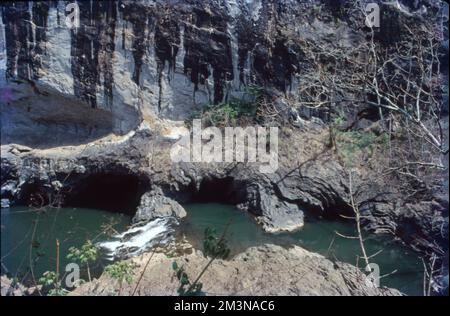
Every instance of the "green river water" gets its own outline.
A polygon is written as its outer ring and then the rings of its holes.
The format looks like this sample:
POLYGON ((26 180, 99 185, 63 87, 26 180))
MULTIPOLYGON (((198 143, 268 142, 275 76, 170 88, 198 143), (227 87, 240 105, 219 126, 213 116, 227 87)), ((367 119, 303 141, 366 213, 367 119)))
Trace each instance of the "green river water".
MULTIPOLYGON (((32 276, 29 268, 31 263, 36 280, 46 271, 56 271, 56 239, 60 245, 60 266, 64 267, 70 262, 65 258, 70 247, 80 247, 88 240, 95 242, 108 240, 109 236, 106 232, 110 231, 111 226, 118 232, 125 230, 130 222, 130 217, 120 214, 96 209, 74 208, 45 208, 39 211, 25 207, 14 207, 1 210, 1 251, 2 275, 6 270, 10 276, 14 276, 21 280, 30 280, 32 276)), ((93 268, 93 275, 99 275, 105 262, 101 261, 93 268)))
MULTIPOLYGON (((115 231, 120 232, 125 231, 130 222, 130 217, 117 213, 112 213, 95 209, 74 208, 48 209, 39 212, 24 206, 1 210, 1 251, 2 273, 6 271, 12 276, 17 276, 19 280, 31 277, 29 267, 31 261, 36 279, 46 270, 55 270, 56 262, 56 238, 60 244, 60 266, 64 267, 69 262, 65 257, 70 246, 80 247, 87 239, 97 242, 106 241, 111 238, 109 234, 115 231)), ((347 235, 354 235, 354 227, 350 224, 320 220, 305 223, 303 229, 292 233, 270 234, 264 232, 247 213, 240 211, 229 205, 209 203, 185 205, 188 215, 177 230, 185 235, 192 244, 200 249, 205 227, 214 227, 220 234, 228 224, 227 237, 233 255, 249 247, 269 243, 285 246, 299 245, 311 251, 336 259, 356 265, 357 257, 361 253, 358 241, 337 236, 334 231, 347 235)), ((420 258, 407 248, 389 238, 377 237, 367 238, 365 244, 369 254, 384 250, 371 261, 380 265, 380 275, 392 274, 381 279, 381 285, 397 288, 408 295, 421 295, 423 270, 420 258)), ((98 275, 107 262, 103 259, 94 269, 94 275, 98 275)), ((358 266, 362 266, 361 259, 358 266)))

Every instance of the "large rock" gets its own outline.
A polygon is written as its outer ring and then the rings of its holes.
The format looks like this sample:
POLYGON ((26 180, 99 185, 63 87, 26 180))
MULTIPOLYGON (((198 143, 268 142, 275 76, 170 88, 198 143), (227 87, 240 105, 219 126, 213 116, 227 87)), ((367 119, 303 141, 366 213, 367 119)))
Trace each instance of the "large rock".
POLYGON ((184 208, 177 202, 165 196, 159 191, 154 190, 144 194, 141 198, 141 201, 136 213, 136 214, 133 218, 133 222, 148 221, 160 217, 171 217, 182 218, 186 216, 186 212, 184 208))
MULTIPOLYGON (((356 267, 343 263, 334 263, 322 256, 310 252, 297 246, 288 249, 273 245, 265 245, 251 248, 230 260, 217 260, 212 263, 200 280, 206 295, 245 295, 258 296, 291 295, 315 296, 322 295, 344 296, 357 295, 402 295, 399 291, 392 289, 375 287, 366 282, 366 276, 356 267)), ((140 266, 136 271, 136 275, 140 275, 141 270, 148 260, 152 256, 136 295, 177 295, 178 282, 172 269, 172 262, 176 261, 179 266, 183 265, 189 277, 193 280, 206 265, 209 260, 199 251, 194 251, 190 254, 173 257, 168 257, 164 253, 146 254, 132 260, 140 266)), ((118 284, 103 273, 100 279, 83 285, 70 295, 110 295, 117 292, 118 284)), ((132 292, 136 284, 125 285, 121 294, 126 295, 132 292)))
MULTIPOLYGON (((203 105, 226 100, 230 95, 241 96, 249 85, 269 83, 285 93, 294 81, 300 50, 283 38, 273 43, 265 38, 272 22, 272 16, 282 16, 286 23, 301 25, 309 15, 305 11, 301 17, 295 18, 293 11, 298 14, 306 10, 313 11, 313 6, 288 0, 277 9, 270 3, 256 1, 215 0, 201 1, 178 1, 176 5, 171 5, 164 1, 140 1, 78 2, 80 10, 80 26, 75 33, 65 25, 65 3, 52 1, 9 3, 2 5, 1 36, 4 30, 6 44, 0 52, 7 61, 0 64, 0 84, 9 79, 6 89, 8 98, 18 95, 26 97, 18 92, 25 91, 52 109, 46 116, 53 117, 73 105, 70 101, 77 100, 87 105, 86 109, 79 107, 80 119, 57 125, 61 121, 61 117, 52 122, 46 121, 45 125, 55 132, 99 136, 110 130, 123 134, 136 124, 136 110, 145 115, 154 113, 167 118, 180 120, 189 117, 192 111, 203 105), (104 123, 96 126, 92 121, 98 111, 90 110, 92 116, 84 115, 90 108, 100 108, 112 113, 110 120, 103 112, 104 123), (54 102, 46 97, 47 89, 70 99, 54 102), (256 54, 256 61, 252 61, 252 54, 256 54), (15 84, 11 80, 19 80, 21 84, 15 84)), ((20 131, 19 124, 24 128, 23 119, 30 110, 26 106, 19 108, 22 116, 16 118, 10 109, 8 118, 15 118, 10 127, 20 131)), ((43 109, 34 105, 30 114, 34 122, 38 120, 43 123, 42 115, 35 115, 43 109)), ((9 123, 6 118, 1 124, 9 123)), ((14 137, 12 132, 8 137, 14 137)))
POLYGON ((246 188, 247 193, 246 202, 239 206, 249 211, 256 215, 259 223, 262 224, 263 229, 268 232, 291 231, 301 228, 304 223, 304 212, 294 203, 290 203, 286 201, 280 200, 269 186, 264 186, 258 183, 256 183, 246 188))

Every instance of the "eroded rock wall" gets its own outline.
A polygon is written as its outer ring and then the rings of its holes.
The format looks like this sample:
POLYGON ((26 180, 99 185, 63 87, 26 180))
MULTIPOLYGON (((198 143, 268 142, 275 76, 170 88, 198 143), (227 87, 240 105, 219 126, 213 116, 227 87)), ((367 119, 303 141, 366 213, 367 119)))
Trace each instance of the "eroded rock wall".
POLYGON ((2 26, 6 35, 5 78, 9 81, 16 79, 32 80, 34 84, 42 85, 69 96, 74 96, 90 106, 105 108, 117 113, 125 106, 133 107, 145 114, 151 113, 171 119, 185 119, 193 109, 206 104, 220 102, 243 93, 250 84, 273 87, 284 94, 290 90, 300 69, 301 51, 279 30, 286 29, 301 33, 303 24, 315 5, 292 0, 274 1, 211 0, 207 1, 178 1, 174 3, 163 1, 79 1, 80 15, 80 27, 69 29, 65 23, 65 6, 70 1, 6 2, 2 4, 2 26))
MULTIPOLYGON (((183 120, 205 105, 220 102, 243 95, 251 85, 262 86, 278 95, 295 97, 302 82, 301 75, 305 55, 298 43, 312 39, 318 43, 337 41, 343 46, 354 47, 364 34, 362 17, 357 14, 350 14, 353 1, 241 0, 124 1, 110 0, 106 1, 79 1, 79 28, 69 28, 66 24, 66 6, 71 1, 2 2, 0 27, 5 33, 0 74, 2 85, 11 84, 17 79, 37 87, 45 87, 56 93, 75 98, 90 107, 105 109, 113 113, 114 121, 113 131, 122 134, 137 126, 141 117, 154 116, 175 120, 183 120)), ((395 16, 382 14, 383 22, 376 39, 391 44, 401 39, 402 29, 395 16)), ((414 12, 422 10, 424 3, 428 10, 437 10, 434 1, 402 2, 402 9, 414 12)), ((319 110, 314 115, 322 115, 319 110)))

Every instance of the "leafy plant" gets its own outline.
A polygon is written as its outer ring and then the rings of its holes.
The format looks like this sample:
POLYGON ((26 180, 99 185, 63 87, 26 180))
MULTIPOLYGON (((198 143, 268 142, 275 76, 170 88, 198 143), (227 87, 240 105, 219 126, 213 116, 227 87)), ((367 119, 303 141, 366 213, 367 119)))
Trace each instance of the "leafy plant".
POLYGON ((50 287, 55 286, 58 282, 58 277, 55 271, 46 271, 46 272, 45 271, 40 279, 39 277, 38 283, 44 287, 50 287))
POLYGON ((205 255, 216 258, 226 259, 230 255, 230 250, 227 245, 227 241, 223 237, 219 238, 217 237, 217 233, 215 229, 211 228, 206 228, 204 233, 204 237, 203 246, 205 255))
POLYGON ((333 120, 332 125, 335 129, 336 129, 342 126, 346 121, 345 117, 344 115, 340 115, 338 116, 333 120))
POLYGON ((177 278, 179 282, 179 286, 177 290, 177 293, 181 296, 197 296, 201 294, 203 292, 201 292, 203 285, 201 282, 198 282, 193 285, 192 285, 186 272, 185 271, 184 266, 178 266, 177 262, 173 261, 172 265, 172 269, 174 270, 176 278, 177 278))
POLYGON ((249 86, 248 86, 246 90, 247 94, 249 94, 253 99, 254 100, 259 100, 264 94, 264 88, 259 86, 253 85, 249 86))
POLYGON ((57 273, 53 271, 46 271, 46 273, 45 271, 40 279, 39 277, 38 283, 42 286, 43 290, 47 290, 49 296, 63 296, 65 295, 69 292, 61 287, 61 282, 59 281, 59 277, 57 273))
POLYGON ((212 106, 207 108, 203 115, 203 119, 207 121, 207 123, 215 126, 228 125, 232 125, 236 124, 236 119, 238 118, 239 114, 234 104, 230 103, 221 104, 212 106))
POLYGON ((204 243, 203 241, 205 255, 212 257, 193 282, 191 282, 185 270, 184 266, 179 266, 175 260, 172 264, 172 267, 179 282, 179 286, 177 291, 180 296, 194 296, 201 295, 203 284, 199 281, 203 275, 207 270, 214 260, 218 258, 225 259, 229 256, 230 250, 227 245, 227 242, 225 238, 228 226, 227 227, 220 238, 217 237, 216 230, 211 228, 205 228, 204 243))
POLYGON ((99 250, 92 242, 88 240, 80 249, 75 247, 70 247, 68 256, 67 254, 67 259, 72 260, 86 266, 88 275, 89 281, 91 281, 91 277, 90 268, 89 264, 97 261, 99 257, 99 250))
POLYGON ((339 115, 334 119, 330 125, 330 145, 336 149, 337 153, 344 163, 349 167, 354 165, 358 155, 365 154, 372 156, 376 145, 385 146, 389 143, 389 134, 383 133, 379 136, 370 130, 362 131, 364 130, 343 130, 346 120, 343 115, 339 115))
POLYGON ((233 126, 237 125, 244 120, 254 120, 256 119, 260 102, 264 94, 264 89, 256 86, 252 86, 247 88, 245 95, 240 99, 233 99, 224 103, 208 105, 202 111, 193 113, 185 122, 189 128, 193 119, 202 119, 207 124, 215 126, 233 126))
POLYGON ((336 136, 336 147, 340 156, 343 160, 346 165, 351 166, 353 165, 357 156, 361 154, 368 154, 370 158, 373 154, 373 152, 376 146, 386 146, 389 141, 389 135, 385 134, 385 133, 378 136, 374 133, 370 131, 348 131, 344 132, 339 132, 336 136))
POLYGON ((105 271, 111 278, 116 279, 119 283, 119 294, 120 296, 124 280, 127 284, 131 284, 133 281, 134 274, 136 266, 135 264, 124 261, 119 261, 110 265, 106 266, 105 271))

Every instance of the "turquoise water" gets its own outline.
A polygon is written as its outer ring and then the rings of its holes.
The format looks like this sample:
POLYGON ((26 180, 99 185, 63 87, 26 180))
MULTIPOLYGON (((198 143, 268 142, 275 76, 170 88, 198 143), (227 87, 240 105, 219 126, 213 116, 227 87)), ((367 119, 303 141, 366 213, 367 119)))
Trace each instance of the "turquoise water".
MULTIPOLYGON (((45 208, 38 210, 25 207, 15 207, 1 210, 1 266, 2 274, 6 271, 10 275, 26 283, 32 281, 31 266, 36 280, 46 271, 55 271, 57 259, 56 243, 58 239, 60 245, 59 256, 61 270, 70 262, 65 258, 70 247, 81 247, 88 240, 95 242, 107 240, 111 234, 125 230, 130 221, 130 216, 95 209, 73 208, 45 208)), ((91 268, 94 276, 101 272, 101 266, 95 266, 91 268)), ((105 262, 99 261, 98 265, 101 265, 105 262)))
MULTIPOLYGON (((185 206, 188 214, 182 226, 183 231, 191 242, 200 248, 205 228, 214 227, 220 235, 227 226, 227 239, 233 255, 249 247, 260 245, 264 243, 272 243, 287 247, 294 245, 299 245, 308 250, 322 254, 330 258, 349 263, 362 267, 364 261, 356 259, 362 255, 358 240, 339 237, 335 232, 348 236, 355 235, 355 229, 353 225, 339 222, 322 220, 305 223, 304 227, 294 233, 267 234, 261 229, 250 215, 237 209, 233 206, 220 204, 190 204, 185 206)), ((374 257, 371 262, 378 264, 380 268, 380 275, 389 275, 381 278, 380 285, 396 288, 408 295, 422 295, 422 289, 423 267, 420 258, 413 252, 406 247, 388 237, 371 236, 365 239, 365 246, 368 256, 382 250, 380 254, 374 257)))
MULTIPOLYGON (((44 271, 56 269, 56 240, 60 241, 60 266, 64 267, 68 262, 66 255, 71 246, 79 247, 88 239, 94 242, 110 241, 112 235, 126 230, 130 222, 130 217, 117 213, 113 213, 96 209, 72 208, 49 208, 39 211, 25 207, 15 207, 1 210, 1 252, 2 274, 7 270, 10 276, 15 276, 20 280, 31 280, 30 267, 31 262, 36 279, 40 277, 44 271)), ((277 244, 287 247, 298 245, 331 258, 361 266, 363 262, 356 257, 361 253, 358 241, 343 238, 336 235, 335 231, 347 235, 354 235, 354 227, 349 224, 322 220, 306 223, 302 229, 293 233, 269 234, 263 231, 249 214, 238 210, 234 206, 219 204, 190 204, 185 206, 188 213, 187 218, 182 221, 178 231, 185 234, 194 245, 201 250, 204 231, 206 227, 214 227, 220 234, 228 224, 227 237, 233 256, 249 247, 269 243, 277 244)), ((421 295, 423 270, 421 262, 417 255, 398 243, 390 241, 390 238, 370 237, 364 243, 369 254, 384 250, 371 261, 379 264, 381 275, 397 272, 381 279, 381 285, 397 288, 408 295, 421 295)), ((106 262, 101 260, 92 270, 94 276, 99 275, 106 262)))

